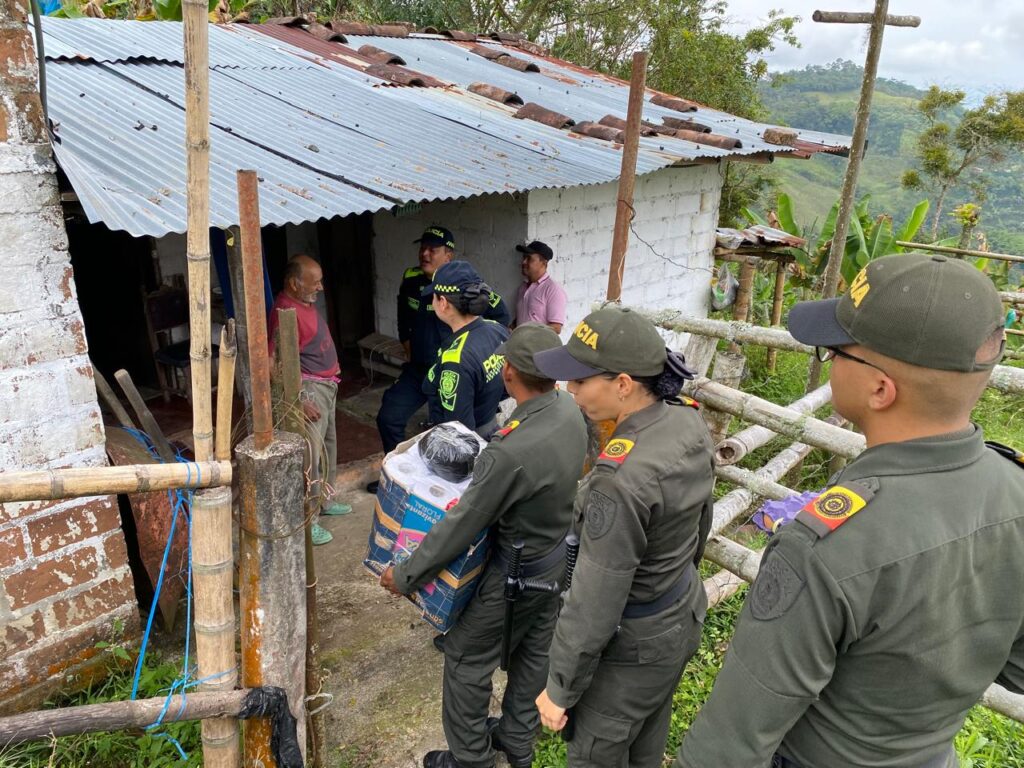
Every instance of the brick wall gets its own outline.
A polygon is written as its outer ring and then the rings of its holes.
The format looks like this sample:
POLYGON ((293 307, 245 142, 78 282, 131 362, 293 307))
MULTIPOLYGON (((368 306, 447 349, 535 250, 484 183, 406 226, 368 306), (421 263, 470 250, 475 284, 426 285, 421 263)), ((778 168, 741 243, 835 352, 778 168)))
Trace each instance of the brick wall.
POLYGON ((388 212, 377 213, 373 217, 376 325, 381 333, 397 335, 397 315, 396 295, 405 269, 417 265, 417 246, 412 243, 431 223, 446 226, 453 232, 457 247, 457 257, 471 262, 486 281, 508 301, 512 302, 521 277, 518 255, 513 246, 525 241, 527 229, 526 196, 506 194, 477 197, 464 200, 424 204, 418 213, 396 217, 388 212))
MULTIPOLYGON (((664 169, 637 178, 634 196, 635 217, 626 256, 622 303, 651 310, 672 309, 698 316, 706 316, 723 171, 716 164, 664 169)), ((528 240, 541 239, 553 248, 555 255, 548 272, 566 288, 569 299, 564 337, 606 294, 616 203, 617 182, 558 190, 535 190, 528 195, 528 240)), ((681 340, 672 338, 672 346, 680 346, 681 340)))
MULTIPOLYGON (((0 193, 0 341, 0 470, 100 466, 106 464, 103 430, 74 282, 50 149, 42 128, 33 49, 25 26, 26 6, 20 0, 0 5, 0 193)), ((97 640, 109 638, 117 628, 130 638, 138 629, 137 610, 115 498, 100 497, 69 501, 0 504, 0 713, 34 705, 69 676, 89 673, 97 640)))

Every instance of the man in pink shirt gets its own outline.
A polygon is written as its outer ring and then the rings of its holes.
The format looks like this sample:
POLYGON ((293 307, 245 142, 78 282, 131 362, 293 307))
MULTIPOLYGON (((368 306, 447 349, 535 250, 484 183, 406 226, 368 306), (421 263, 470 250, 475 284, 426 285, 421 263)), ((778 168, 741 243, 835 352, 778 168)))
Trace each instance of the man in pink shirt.
MULTIPOLYGON (((268 319, 268 331, 271 355, 273 355, 275 332, 279 323, 277 309, 294 309, 296 313, 299 339, 299 354, 302 383, 300 402, 305 419, 309 449, 309 493, 319 499, 322 515, 343 515, 351 512, 351 506, 333 500, 337 460, 336 425, 336 400, 340 369, 335 345, 326 322, 315 307, 317 296, 323 289, 321 266, 309 256, 299 254, 290 258, 285 269, 283 291, 277 296, 268 319)), ((318 524, 314 524, 312 534, 313 544, 325 544, 333 538, 331 533, 318 524)))
POLYGON ((534 241, 526 245, 517 245, 515 249, 522 254, 522 273, 525 279, 519 288, 517 296, 515 327, 529 322, 538 322, 547 325, 559 334, 566 319, 566 311, 567 297, 564 289, 547 274, 548 264, 553 257, 553 251, 548 245, 540 241, 534 241))

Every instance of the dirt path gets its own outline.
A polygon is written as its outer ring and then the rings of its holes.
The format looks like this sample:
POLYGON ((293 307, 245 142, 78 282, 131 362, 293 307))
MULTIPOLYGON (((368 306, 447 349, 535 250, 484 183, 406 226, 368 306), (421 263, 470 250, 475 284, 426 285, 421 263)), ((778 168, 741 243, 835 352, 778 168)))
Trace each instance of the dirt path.
POLYGON ((446 748, 441 723, 441 676, 444 657, 431 644, 435 631, 419 618, 418 610, 405 599, 392 598, 362 566, 373 513, 374 498, 360 491, 344 496, 355 507, 352 514, 323 522, 334 535, 334 541, 316 548, 318 581, 318 603, 322 641, 322 660, 326 675, 325 689, 334 695, 334 703, 325 711, 329 750, 326 765, 332 768, 415 768, 427 750, 446 748))

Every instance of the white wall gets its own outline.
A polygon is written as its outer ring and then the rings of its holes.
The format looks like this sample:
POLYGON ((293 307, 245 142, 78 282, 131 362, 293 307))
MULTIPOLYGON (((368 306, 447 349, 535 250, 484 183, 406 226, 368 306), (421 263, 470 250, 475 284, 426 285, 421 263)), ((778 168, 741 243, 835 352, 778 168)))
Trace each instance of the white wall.
POLYGON ((521 278, 519 254, 513 248, 527 239, 526 195, 501 194, 425 204, 417 213, 397 217, 387 211, 375 214, 373 220, 374 239, 375 295, 376 324, 380 333, 397 335, 397 293, 405 269, 417 265, 417 246, 412 241, 419 237, 425 228, 433 224, 444 226, 452 231, 456 244, 456 257, 471 262, 484 279, 509 302, 510 313, 514 314, 515 295, 521 278))
MULTIPOLYGON (((625 263, 622 304, 653 310, 670 309, 701 317, 706 316, 723 172, 718 164, 663 169, 637 178, 634 196, 635 215, 625 263)), ((618 182, 557 190, 534 190, 528 195, 528 240, 539 239, 549 244, 556 253, 548 272, 565 287, 569 300, 563 338, 606 295, 618 182)))

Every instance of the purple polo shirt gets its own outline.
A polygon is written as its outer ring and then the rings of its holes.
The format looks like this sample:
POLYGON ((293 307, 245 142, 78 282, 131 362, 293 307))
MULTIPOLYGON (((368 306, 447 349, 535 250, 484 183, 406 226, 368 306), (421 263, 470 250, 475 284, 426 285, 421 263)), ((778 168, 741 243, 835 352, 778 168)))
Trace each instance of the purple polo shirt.
POLYGON ((521 325, 530 322, 565 324, 567 296, 563 288, 546 273, 535 283, 524 280, 518 290, 516 306, 516 324, 521 325))

